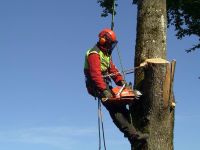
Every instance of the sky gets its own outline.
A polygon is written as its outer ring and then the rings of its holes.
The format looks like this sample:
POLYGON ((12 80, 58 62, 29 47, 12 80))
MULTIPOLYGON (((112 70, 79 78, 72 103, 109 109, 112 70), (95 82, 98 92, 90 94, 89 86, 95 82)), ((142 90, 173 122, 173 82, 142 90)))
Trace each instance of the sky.
MULTIPOLYGON (((85 53, 89 48, 93 47, 97 40, 99 31, 106 27, 110 27, 111 17, 103 18, 100 17, 101 9, 95 0, 80 1, 52 0, 0 0, 0 109, 0 150, 83 150, 81 149, 91 150, 98 149, 97 101, 88 94, 85 87, 83 71, 85 53)), ((180 40, 176 39, 173 27, 168 29, 167 38, 167 54, 168 60, 176 59, 177 63, 175 75, 174 89, 176 101, 174 139, 174 144, 175 150, 179 150, 198 149, 200 140, 198 127, 200 126, 200 101, 198 100, 200 96, 200 81, 198 78, 200 75, 200 54, 199 50, 188 54, 184 50, 189 48, 199 40, 194 36, 180 40)), ((115 31, 117 35, 121 57, 124 68, 128 69, 133 67, 134 63, 134 52, 136 33, 136 6, 132 6, 130 1, 123 2, 119 1, 118 13, 115 19, 115 31)), ((128 141, 113 123, 107 111, 103 107, 103 116, 107 149, 124 150, 129 150, 130 148, 128 141)), ((119 59, 115 50, 113 53, 113 60, 117 67, 120 68, 119 59)), ((125 78, 129 81, 133 81, 133 75, 129 75, 125 78)))

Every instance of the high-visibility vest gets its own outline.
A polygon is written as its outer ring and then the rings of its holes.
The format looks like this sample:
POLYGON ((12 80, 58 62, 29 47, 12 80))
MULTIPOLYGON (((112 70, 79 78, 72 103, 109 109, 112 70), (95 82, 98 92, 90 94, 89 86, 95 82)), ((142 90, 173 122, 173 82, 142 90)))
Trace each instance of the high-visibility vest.
POLYGON ((90 49, 86 52, 85 60, 85 64, 84 69, 88 69, 89 67, 88 60, 88 56, 93 53, 98 54, 100 57, 101 71, 103 73, 108 71, 106 70, 108 70, 110 66, 111 56, 109 56, 105 54, 96 46, 94 48, 90 49))

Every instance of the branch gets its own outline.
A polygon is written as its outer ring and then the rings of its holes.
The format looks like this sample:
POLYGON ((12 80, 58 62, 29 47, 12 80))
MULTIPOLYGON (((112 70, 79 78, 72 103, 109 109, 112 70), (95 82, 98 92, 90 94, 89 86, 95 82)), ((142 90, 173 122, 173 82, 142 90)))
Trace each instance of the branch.
MULTIPOLYGON (((97 4, 98 3, 101 5, 99 6, 103 8, 103 12, 101 13, 101 17, 106 17, 110 14, 112 14, 113 10, 113 6, 112 8, 113 4, 113 0, 97 0, 97 4)), ((119 6, 118 5, 115 1, 115 7, 119 6)), ((114 13, 116 16, 116 11, 114 13)), ((116 1, 118 0, 114 0, 116 1)))
POLYGON ((185 50, 187 53, 194 51, 195 51, 195 50, 200 48, 200 44, 196 44, 198 45, 194 45, 192 48, 185 50))

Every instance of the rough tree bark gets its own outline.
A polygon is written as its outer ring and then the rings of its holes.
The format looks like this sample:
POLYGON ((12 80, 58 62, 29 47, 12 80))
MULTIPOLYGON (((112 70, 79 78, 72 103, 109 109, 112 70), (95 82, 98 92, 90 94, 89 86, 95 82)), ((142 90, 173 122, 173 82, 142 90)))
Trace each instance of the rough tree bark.
POLYGON ((175 65, 175 61, 171 62, 166 61, 166 0, 138 0, 137 32, 136 44, 135 53, 135 67, 139 66, 144 61, 146 65, 141 69, 137 69, 135 73, 135 88, 141 91, 143 95, 137 103, 133 104, 131 108, 133 124, 135 125, 138 130, 144 133, 149 133, 149 139, 144 143, 136 143, 131 149, 138 150, 173 150, 173 140, 174 118, 174 108, 172 104, 174 104, 173 83, 174 71, 175 65))

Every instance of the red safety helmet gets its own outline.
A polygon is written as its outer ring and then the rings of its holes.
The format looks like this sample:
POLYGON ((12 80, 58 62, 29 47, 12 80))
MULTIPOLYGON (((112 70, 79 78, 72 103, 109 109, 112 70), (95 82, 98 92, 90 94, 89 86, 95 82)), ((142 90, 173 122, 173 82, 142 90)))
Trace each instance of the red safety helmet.
POLYGON ((118 42, 116 39, 116 35, 115 32, 110 29, 106 28, 102 30, 99 34, 99 44, 102 49, 105 49, 109 51, 112 51, 118 42))

